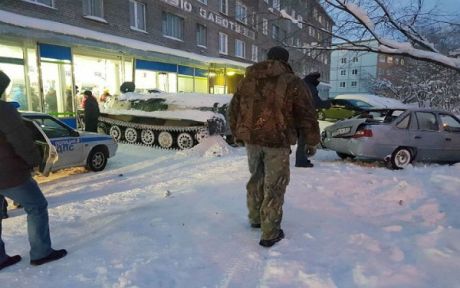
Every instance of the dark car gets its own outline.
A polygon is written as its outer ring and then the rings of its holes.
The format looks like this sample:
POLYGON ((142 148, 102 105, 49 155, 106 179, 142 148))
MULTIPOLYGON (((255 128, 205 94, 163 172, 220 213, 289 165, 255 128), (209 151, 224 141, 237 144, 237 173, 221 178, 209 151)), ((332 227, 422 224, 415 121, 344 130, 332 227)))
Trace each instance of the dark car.
POLYGON ((347 99, 331 99, 330 102, 330 107, 328 108, 319 109, 317 113, 318 119, 321 120, 331 119, 332 120, 339 120, 349 118, 358 114, 366 110, 374 108, 372 105, 361 100, 347 99))

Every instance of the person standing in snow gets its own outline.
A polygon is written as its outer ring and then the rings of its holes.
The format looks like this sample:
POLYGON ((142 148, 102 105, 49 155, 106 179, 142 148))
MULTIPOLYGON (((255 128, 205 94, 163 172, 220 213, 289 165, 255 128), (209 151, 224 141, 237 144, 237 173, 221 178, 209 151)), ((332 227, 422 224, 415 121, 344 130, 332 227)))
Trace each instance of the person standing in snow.
POLYGON ((97 128, 98 120, 100 113, 100 112, 97 99, 93 96, 92 92, 88 90, 87 90, 83 92, 84 96, 84 108, 84 115, 85 131, 92 132, 97 132, 97 128))
POLYGON ((285 237, 281 226, 283 210, 284 194, 290 178, 289 162, 290 146, 295 144, 297 139, 297 130, 306 140, 306 153, 312 157, 316 151, 315 147, 319 142, 320 137, 318 124, 312 102, 312 96, 301 79, 294 75, 293 70, 287 62, 289 58, 289 54, 287 50, 281 47, 273 47, 268 52, 267 56, 268 60, 254 64, 246 69, 246 76, 239 84, 230 104, 229 111, 229 122, 232 133, 238 141, 243 141, 247 150, 249 169, 251 176, 247 185, 247 204, 249 212, 248 216, 251 227, 256 228, 261 228, 262 232, 260 246, 270 247, 285 237))
MULTIPOLYGON (((9 77, 0 70, 0 199, 7 197, 21 204, 27 214, 27 222, 30 247, 30 265, 39 265, 62 258, 67 254, 67 250, 53 250, 51 247, 47 206, 47 202, 42 192, 35 181, 31 176, 31 170, 40 164, 40 155, 38 150, 34 143, 30 132, 23 122, 21 116, 13 106, 2 100, 3 94, 10 82, 9 77)), ((0 217, 0 270, 21 261, 21 255, 10 256, 6 254, 4 243, 1 238, 2 226, 2 220, 0 217)))
MULTIPOLYGON (((314 72, 305 76, 303 80, 311 93, 313 99, 313 103, 316 110, 323 108, 328 108, 327 102, 322 100, 319 96, 319 93, 317 87, 320 83, 319 79, 321 75, 319 72, 314 72)), ((307 154, 305 152, 305 140, 302 134, 299 134, 299 137, 296 152, 296 156, 295 167, 303 167, 310 168, 314 166, 308 158, 307 154)))

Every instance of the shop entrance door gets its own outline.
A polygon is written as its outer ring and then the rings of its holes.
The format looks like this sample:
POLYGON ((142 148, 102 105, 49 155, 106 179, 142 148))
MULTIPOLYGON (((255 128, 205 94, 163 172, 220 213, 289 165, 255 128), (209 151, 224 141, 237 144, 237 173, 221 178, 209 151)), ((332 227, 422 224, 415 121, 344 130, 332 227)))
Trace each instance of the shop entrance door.
POLYGON ((40 43, 38 46, 40 55, 40 68, 41 82, 43 95, 44 111, 49 114, 60 118, 70 126, 76 128, 75 102, 73 76, 72 75, 72 60, 71 49, 68 47, 40 43))
POLYGON ((45 112, 58 117, 68 117, 73 114, 74 108, 73 100, 71 64, 60 63, 42 62, 41 67, 42 82, 43 88, 45 112))

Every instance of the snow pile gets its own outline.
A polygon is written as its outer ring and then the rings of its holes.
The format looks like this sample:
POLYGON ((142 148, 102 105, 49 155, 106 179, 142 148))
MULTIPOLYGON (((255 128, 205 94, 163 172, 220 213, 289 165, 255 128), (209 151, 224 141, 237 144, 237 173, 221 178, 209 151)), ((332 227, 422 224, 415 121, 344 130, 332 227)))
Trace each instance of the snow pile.
POLYGON ((128 92, 130 93, 125 93, 119 96, 117 100, 126 101, 146 100, 153 99, 165 99, 165 104, 174 104, 178 106, 193 108, 202 107, 212 107, 217 104, 218 106, 222 106, 229 103, 232 97, 232 94, 216 94, 194 93, 165 93, 167 92, 159 93, 150 93, 144 94, 132 92, 128 92))
POLYGON ((207 158, 214 157, 219 157, 230 154, 232 149, 221 136, 212 136, 205 138, 202 142, 188 150, 183 150, 176 153, 179 155, 183 155, 188 157, 191 156, 203 157, 207 158))
POLYGON ((184 120, 191 120, 201 122, 205 122, 210 119, 219 118, 225 120, 224 115, 210 111, 191 110, 189 109, 182 110, 164 111, 150 111, 152 112, 130 109, 131 110, 117 109, 101 109, 101 113, 104 113, 114 115, 123 115, 140 116, 145 117, 165 119, 184 120))

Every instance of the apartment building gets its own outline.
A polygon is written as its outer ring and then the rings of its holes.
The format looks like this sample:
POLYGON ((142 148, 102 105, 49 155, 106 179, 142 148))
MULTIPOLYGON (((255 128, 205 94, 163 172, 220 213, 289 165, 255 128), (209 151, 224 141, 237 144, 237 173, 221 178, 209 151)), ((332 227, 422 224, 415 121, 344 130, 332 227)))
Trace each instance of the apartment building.
POLYGON ((22 109, 47 112, 59 116, 74 115, 79 105, 77 95, 84 90, 92 90, 96 96, 107 90, 112 94, 119 94, 119 86, 125 81, 134 81, 139 92, 157 89, 168 92, 233 93, 247 66, 265 59, 266 51, 275 44, 288 47, 295 72, 302 76, 312 71, 321 71, 328 82, 330 55, 314 53, 304 48, 320 42, 330 42, 329 34, 304 24, 305 21, 331 31, 333 23, 318 1, 310 0, 281 1, 276 0, 3 0, 0 9, 0 69, 6 72, 13 80, 7 93, 7 99, 23 103, 22 109), (290 15, 289 19, 281 19, 281 12, 290 15))
MULTIPOLYGON (((395 82, 399 79, 395 68, 404 67, 406 59, 404 57, 367 52, 343 50, 332 51, 331 58, 330 83, 331 87, 330 92, 330 97, 333 98, 338 95, 343 94, 372 94, 372 88, 373 84, 380 80, 384 80, 392 82, 395 82)), ((377 41, 361 41, 368 45, 373 46, 377 45, 377 41)))

